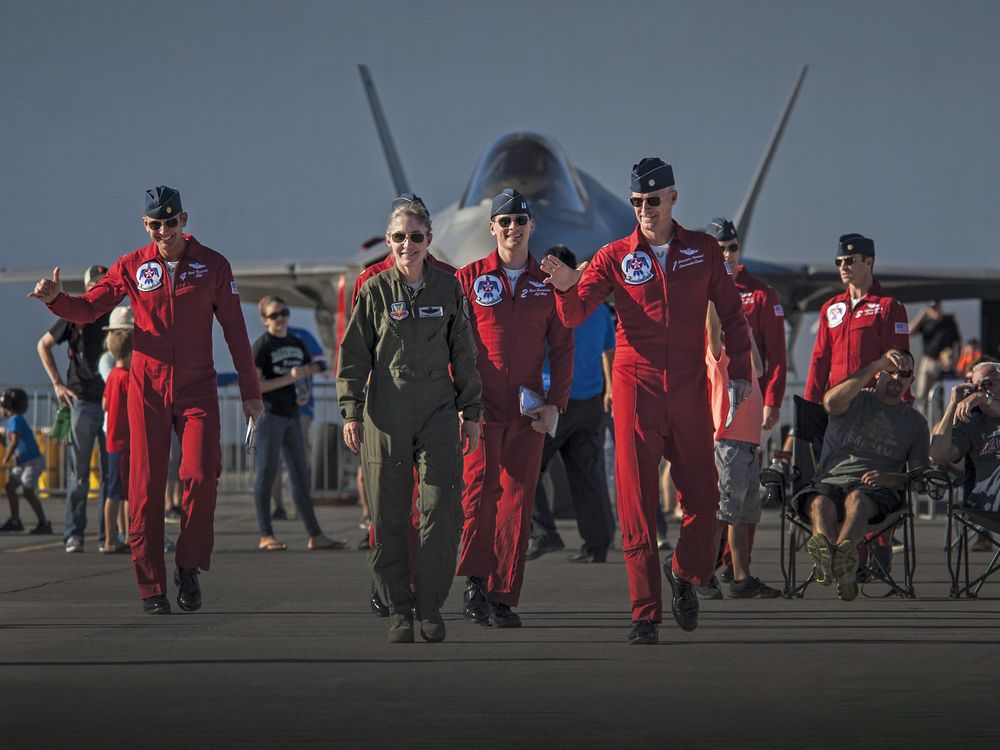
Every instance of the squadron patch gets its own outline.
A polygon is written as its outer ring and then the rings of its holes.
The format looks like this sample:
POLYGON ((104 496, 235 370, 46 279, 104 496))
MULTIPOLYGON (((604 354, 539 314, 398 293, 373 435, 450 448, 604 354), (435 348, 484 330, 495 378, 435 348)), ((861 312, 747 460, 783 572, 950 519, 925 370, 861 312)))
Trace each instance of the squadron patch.
POLYGON ((500 302, 502 298, 502 284, 500 280, 497 276, 490 274, 484 274, 476 279, 473 285, 473 290, 476 297, 475 302, 482 306, 493 306, 500 302))
POLYGON ((163 267, 156 261, 151 260, 142 264, 138 269, 136 273, 136 280, 138 291, 143 292, 150 292, 161 287, 163 283, 163 267))
POLYGON ((645 251, 637 250, 625 256, 621 263, 621 267, 624 282, 630 285, 639 285, 647 282, 653 278, 652 261, 649 255, 645 251))
POLYGON ((828 327, 835 328, 841 324, 847 311, 847 304, 843 302, 839 302, 829 307, 826 314, 827 316, 828 327))
POLYGON ((409 316, 409 312, 404 301, 395 301, 390 304, 389 312, 390 318, 397 321, 401 321, 409 316))

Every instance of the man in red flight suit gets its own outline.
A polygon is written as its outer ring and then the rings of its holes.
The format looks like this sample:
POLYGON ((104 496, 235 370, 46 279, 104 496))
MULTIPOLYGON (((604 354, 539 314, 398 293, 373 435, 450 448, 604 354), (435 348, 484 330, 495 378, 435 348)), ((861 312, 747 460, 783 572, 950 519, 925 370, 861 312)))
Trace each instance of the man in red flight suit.
POLYGON ((517 605, 522 586, 531 519, 545 433, 550 431, 567 405, 572 376, 574 346, 572 334, 558 319, 553 292, 527 246, 534 225, 528 200, 517 191, 508 187, 493 200, 489 230, 497 239, 497 249, 489 255, 460 269, 455 275, 465 291, 478 351, 477 366, 483 382, 484 423, 479 448, 465 458, 463 506, 465 516, 457 575, 467 576, 463 613, 467 620, 500 627, 520 627, 521 619, 511 608, 517 605), (519 390, 526 387, 545 399, 545 404, 530 410, 531 416, 521 415, 519 390), (542 389, 542 371, 546 354, 550 361, 551 383, 547 396, 542 389))
POLYGON ((902 304, 885 294, 873 275, 875 248, 873 240, 856 233, 840 236, 836 261, 842 281, 848 286, 844 292, 828 300, 820 310, 818 333, 814 345, 804 393, 805 400, 821 405, 825 392, 877 359, 890 349, 907 349, 909 342, 909 330, 906 311, 902 304))
POLYGON ((79 298, 62 294, 57 267, 51 280, 40 279, 31 296, 39 298, 59 317, 82 325, 109 311, 128 295, 134 314, 133 358, 128 387, 128 409, 131 454, 129 488, 132 559, 145 612, 168 615, 163 539, 164 513, 163 504, 172 428, 179 434, 183 456, 179 474, 183 488, 181 530, 177 542, 175 579, 178 606, 189 612, 202 606, 198 570, 209 570, 214 537, 214 517, 218 478, 221 472, 220 422, 212 347, 212 318, 219 319, 238 375, 245 416, 255 420, 263 411, 258 380, 235 281, 227 258, 182 232, 188 218, 176 189, 161 186, 147 191, 143 224, 152 241, 147 246, 120 258, 96 285, 79 298))
MULTIPOLYGON (((351 308, 355 307, 360 289, 368 279, 395 267, 396 260, 390 252, 385 258, 363 269, 357 277, 352 291, 351 308)), ((420 524, 420 515, 417 505, 419 482, 415 480, 414 487, 413 504, 411 508, 411 531, 410 536, 411 566, 415 561, 417 535, 420 524)), ((383 603, 373 580, 370 598, 370 608, 377 617, 388 617, 390 613, 387 605, 383 603)), ((416 203, 430 215, 421 197, 413 193, 403 193, 392 202, 392 211, 408 203, 416 203)), ((454 275, 458 269, 436 258, 428 252, 427 259, 429 263, 454 275)), ((375 528, 373 523, 369 528, 368 541, 368 550, 375 545, 375 528)))
POLYGON ((655 644, 662 607, 655 520, 659 496, 658 467, 662 457, 669 459, 684 515, 675 553, 664 561, 664 570, 672 589, 672 611, 679 625, 687 631, 697 627, 698 601, 692 586, 706 585, 713 573, 717 554, 716 515, 719 503, 718 480, 714 462, 713 427, 705 363, 705 323, 708 301, 714 302, 723 326, 737 405, 749 395, 751 368, 748 328, 739 296, 716 241, 707 235, 685 229, 672 219, 672 208, 677 198, 672 168, 656 157, 644 159, 633 167, 631 199, 639 225, 631 235, 600 248, 582 274, 548 255, 540 265, 557 291, 556 305, 561 319, 569 326, 577 325, 613 292, 618 322, 612 382, 619 516, 631 593, 633 626, 628 641, 634 644, 655 644))
MULTIPOLYGON (((761 446, 765 444, 770 431, 778 424, 785 388, 787 369, 786 334, 781 300, 773 288, 753 277, 741 263, 741 247, 736 227, 729 220, 720 217, 710 220, 706 231, 719 242, 725 262, 734 270, 734 281, 743 303, 743 309, 762 360, 764 372, 758 382, 764 399, 761 446)), ((722 558, 726 567, 721 576, 729 583, 732 579, 732 561, 728 543, 722 558)), ((748 524, 748 555, 752 550, 756 524, 748 524)), ((708 590, 712 598, 722 598, 722 591, 717 586, 708 590)), ((702 588, 698 592, 701 597, 706 590, 702 588)))

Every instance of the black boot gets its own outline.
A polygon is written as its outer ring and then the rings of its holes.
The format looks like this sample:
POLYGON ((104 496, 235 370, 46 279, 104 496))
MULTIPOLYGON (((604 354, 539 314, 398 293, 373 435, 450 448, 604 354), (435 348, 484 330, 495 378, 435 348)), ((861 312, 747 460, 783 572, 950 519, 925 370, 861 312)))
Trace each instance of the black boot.
POLYGON ((376 583, 372 582, 371 590, 370 605, 371 611, 376 617, 385 618, 389 616, 389 608, 381 599, 375 584, 376 583))
POLYGON ((199 572, 197 568, 175 568, 174 582, 178 587, 177 603, 183 611, 195 611, 200 609, 202 603, 200 586, 198 579, 199 572))

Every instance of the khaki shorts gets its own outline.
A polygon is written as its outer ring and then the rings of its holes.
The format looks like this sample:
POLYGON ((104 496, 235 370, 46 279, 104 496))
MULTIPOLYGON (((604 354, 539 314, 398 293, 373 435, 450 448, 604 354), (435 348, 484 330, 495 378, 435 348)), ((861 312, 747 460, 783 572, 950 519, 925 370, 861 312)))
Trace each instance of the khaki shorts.
POLYGON ((40 456, 12 469, 12 478, 22 487, 33 490, 37 488, 38 479, 41 473, 45 470, 46 466, 44 456, 40 456))
POLYGON ((741 524, 757 524, 761 519, 761 503, 757 446, 747 442, 724 439, 715 443, 715 462, 719 478, 720 503, 717 518, 722 522, 732 525, 741 524))

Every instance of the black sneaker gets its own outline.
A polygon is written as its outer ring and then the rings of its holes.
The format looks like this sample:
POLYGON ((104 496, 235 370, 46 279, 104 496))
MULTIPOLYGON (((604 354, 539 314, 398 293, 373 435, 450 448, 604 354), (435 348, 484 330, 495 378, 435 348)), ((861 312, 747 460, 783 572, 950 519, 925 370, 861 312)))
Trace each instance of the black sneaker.
POLYGON ((287 513, 283 507, 279 506, 274 509, 271 515, 271 520, 288 520, 287 513))
POLYGON ((384 618, 388 617, 390 613, 389 608, 381 599, 375 584, 373 581, 371 587, 370 608, 375 617, 384 618))
POLYGON ((722 583, 731 583, 733 579, 733 566, 730 564, 724 567, 721 572, 718 576, 718 580, 722 583))
POLYGON ((767 599, 781 597, 781 591, 777 589, 770 587, 763 583, 757 578, 751 576, 741 581, 732 581, 729 586, 730 594, 732 598, 763 598, 767 599))
POLYGON ((49 535, 53 534, 51 523, 52 522, 47 521, 41 522, 33 529, 28 533, 31 535, 49 535))
POLYGON ((20 532, 24 531, 24 525, 20 520, 11 518, 7 520, 3 526, 0 526, 0 532, 20 532))
POLYGON ((570 562, 581 563, 605 563, 607 558, 607 548, 589 548, 585 545, 581 547, 580 551, 571 555, 567 558, 570 562))
POLYGON ((491 606, 486 593, 486 581, 483 577, 472 576, 467 579, 463 602, 463 615, 466 620, 483 624, 488 623, 491 611, 491 606))
POLYGON ((557 532, 551 532, 530 540, 526 555, 526 560, 534 560, 549 552, 559 551, 565 548, 565 544, 557 532))
POLYGON ((674 616, 681 629, 689 632, 695 630, 698 624, 699 604, 694 586, 690 582, 675 576, 672 570, 672 563, 673 555, 668 555, 664 561, 663 566, 664 573, 671 588, 672 594, 671 609, 674 616))
POLYGON ((628 642, 632 645, 654 645, 658 644, 657 623, 647 620, 633 621, 633 626, 628 637, 628 642))
POLYGON ((720 600, 724 598, 718 579, 714 574, 706 586, 696 587, 696 592, 699 599, 714 600, 720 600))
POLYGON ((517 628, 522 626, 522 622, 520 616, 512 610, 510 606, 506 604, 497 602, 491 603, 491 613, 489 621, 492 626, 499 628, 517 628))
POLYGON ((170 604, 166 597, 162 595, 157 595, 142 599, 142 608, 144 613, 157 615, 170 614, 171 611, 170 604))
POLYGON ((177 567, 175 571, 174 580, 178 588, 177 602, 181 609, 187 611, 197 611, 201 606, 201 592, 198 578, 199 572, 197 568, 183 568, 177 567))

